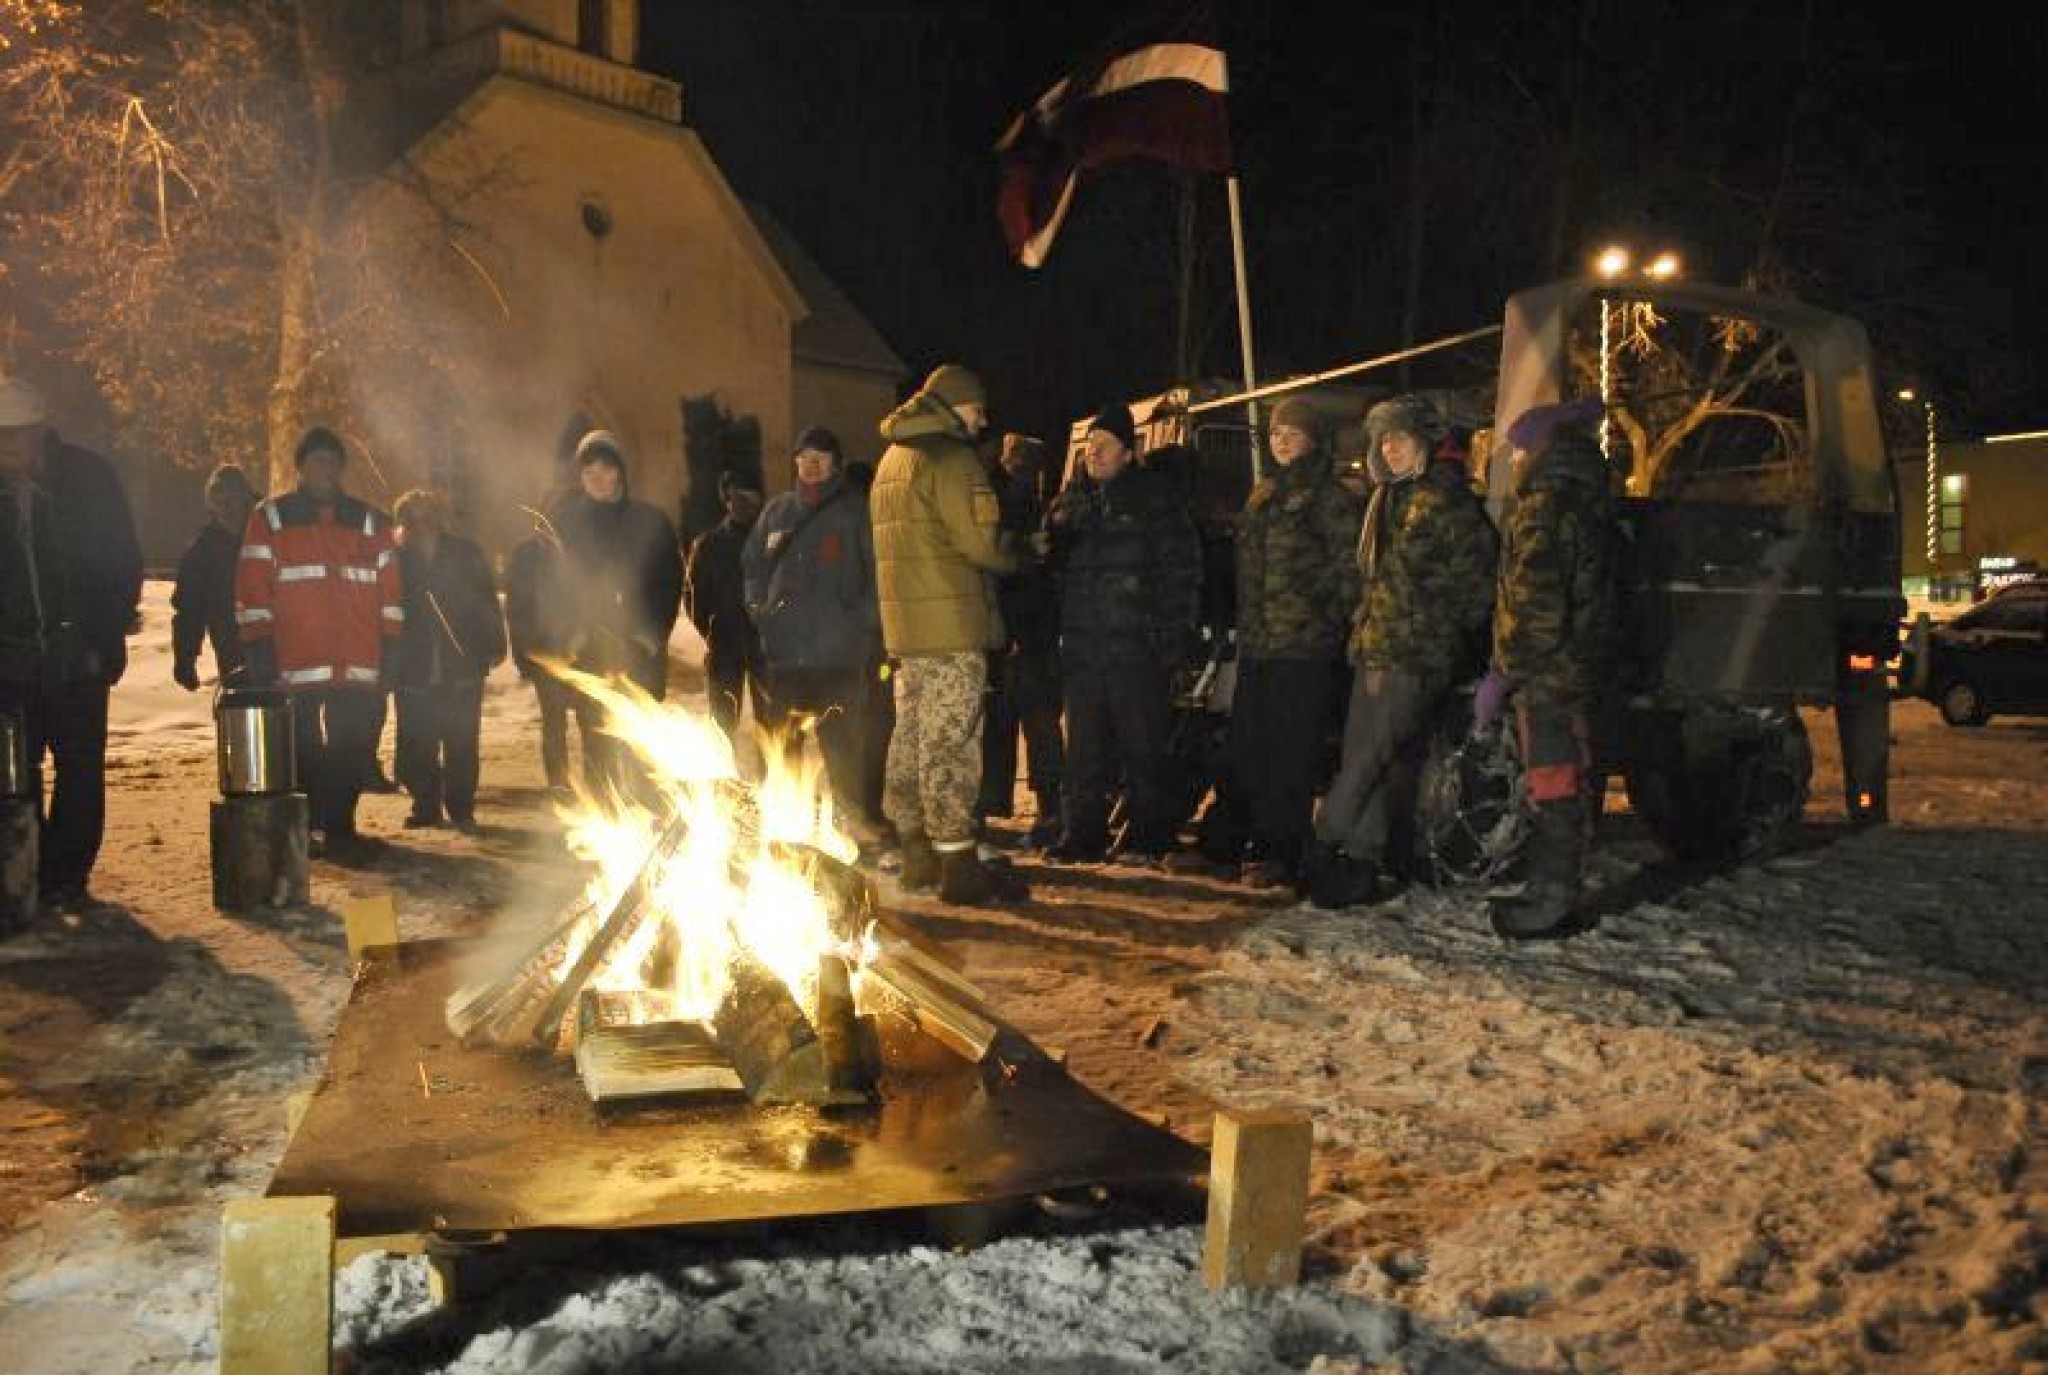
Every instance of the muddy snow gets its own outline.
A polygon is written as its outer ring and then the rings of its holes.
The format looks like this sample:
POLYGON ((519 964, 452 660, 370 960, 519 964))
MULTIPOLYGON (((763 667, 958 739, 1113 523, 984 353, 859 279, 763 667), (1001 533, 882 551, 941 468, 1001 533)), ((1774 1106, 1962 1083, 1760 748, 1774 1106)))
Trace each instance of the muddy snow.
MULTIPOLYGON (((2048 726, 2003 720, 1962 732, 1908 703, 1895 710, 1894 825, 1856 834, 1843 827, 1826 718, 1811 720, 1821 768, 1806 828, 1777 856, 1719 873, 1668 863, 1614 798, 1595 865, 1599 930, 1571 941, 1508 948, 1489 933, 1476 893, 1415 891, 1375 908, 1325 914, 1198 877, 1024 864, 1035 901, 1013 912, 956 910, 882 891, 959 953, 1002 1011, 1100 1092, 1201 1142, 1216 1104, 1300 1106, 1316 1123, 1308 1275, 1297 1290, 1213 1297, 1199 1283, 1200 1226, 1117 1199, 1080 1218, 1070 1209, 1018 1211, 984 1244, 905 1226, 839 1224, 702 1240, 671 1234, 551 1236, 478 1256, 463 1302, 434 1307, 421 1261, 372 1254, 347 1265, 336 1282, 338 1363, 355 1371, 1981 1371, 2048 1370, 2041 1308, 2048 1270, 2039 1101, 2048 1066, 2042 999, 2048 913, 2048 726)), ((263 1191, 284 1146, 286 1098, 315 1084, 352 976, 336 914, 350 895, 391 892, 408 935, 472 934, 575 881, 542 795, 528 694, 505 669, 490 682, 481 835, 402 831, 403 797, 366 797, 363 821, 390 849, 362 870, 317 863, 306 909, 231 918, 209 908, 205 805, 216 793, 207 700, 169 684, 164 587, 152 583, 135 665, 116 695, 108 844, 94 883, 101 903, 0 942, 0 1371, 199 1371, 213 1368, 219 1210, 263 1191)))

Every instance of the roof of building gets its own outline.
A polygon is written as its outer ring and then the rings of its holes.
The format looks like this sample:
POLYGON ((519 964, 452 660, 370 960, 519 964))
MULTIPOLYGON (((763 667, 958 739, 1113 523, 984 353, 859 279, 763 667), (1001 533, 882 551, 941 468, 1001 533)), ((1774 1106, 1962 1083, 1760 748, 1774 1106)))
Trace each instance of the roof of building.
POLYGON ((794 327, 792 347, 796 360, 884 374, 900 379, 908 368, 874 326, 777 219, 758 202, 747 201, 745 207, 811 312, 794 327))

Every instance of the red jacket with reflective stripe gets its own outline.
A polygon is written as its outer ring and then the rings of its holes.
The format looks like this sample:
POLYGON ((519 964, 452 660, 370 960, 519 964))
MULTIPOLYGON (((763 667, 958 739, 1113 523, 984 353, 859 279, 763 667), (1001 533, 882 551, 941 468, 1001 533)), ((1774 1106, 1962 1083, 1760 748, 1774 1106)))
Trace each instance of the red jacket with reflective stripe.
POLYGON ((243 540, 236 576, 236 621, 244 644, 272 641, 281 682, 286 687, 348 687, 376 690, 381 666, 404 626, 398 555, 386 516, 345 494, 325 506, 301 490, 259 504, 251 514, 243 540))

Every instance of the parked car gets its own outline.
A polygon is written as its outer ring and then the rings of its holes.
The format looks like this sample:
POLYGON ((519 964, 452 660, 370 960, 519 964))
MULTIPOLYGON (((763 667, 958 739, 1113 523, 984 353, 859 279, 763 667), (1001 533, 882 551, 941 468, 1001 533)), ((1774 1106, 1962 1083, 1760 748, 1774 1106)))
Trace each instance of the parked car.
POLYGON ((1923 698, 1936 704, 1944 720, 1952 726, 1979 727, 1996 714, 2048 715, 2048 581, 2010 585, 1952 620, 1935 624, 1923 613, 1912 625, 1900 660, 1899 695, 1923 698))

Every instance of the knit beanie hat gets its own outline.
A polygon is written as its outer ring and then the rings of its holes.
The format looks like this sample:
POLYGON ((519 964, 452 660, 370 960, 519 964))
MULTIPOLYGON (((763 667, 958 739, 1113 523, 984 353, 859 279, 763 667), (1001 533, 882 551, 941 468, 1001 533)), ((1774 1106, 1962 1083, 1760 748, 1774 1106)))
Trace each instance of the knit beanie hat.
POLYGON ((576 464, 579 469, 592 463, 601 461, 609 463, 623 472, 625 465, 621 443, 613 432, 603 429, 594 429, 586 434, 578 444, 575 453, 576 464))
POLYGON ((1509 425, 1505 436, 1510 445, 1524 453, 1533 453, 1543 448, 1559 430, 1588 426, 1600 417, 1604 409, 1603 402, 1596 394, 1571 401, 1533 407, 1525 411, 1509 425))
POLYGON ((323 451, 331 454, 344 464, 347 459, 346 450, 339 437, 328 427, 316 425, 309 429, 298 444, 294 456, 295 466, 302 466, 312 454, 323 451))
POLYGON ((1319 446, 1326 442, 1328 426, 1324 416, 1312 402, 1302 397, 1290 397, 1278 403, 1273 411, 1269 425, 1290 427, 1301 431, 1319 446))
POLYGON ((1088 427, 1091 433, 1096 430, 1103 430, 1116 436, 1126 449, 1136 449, 1135 428, 1129 409, 1117 402, 1104 406, 1088 427))
POLYGON ((832 457, 835 468, 843 468, 845 460, 842 447, 835 433, 827 427, 814 425, 806 429, 797 437, 792 450, 792 455, 808 450, 814 450, 826 453, 832 457))
POLYGON ((940 366, 933 371, 920 389, 922 393, 933 396, 955 410, 967 405, 986 405, 986 392, 981 379, 966 367, 952 362, 940 366))
POLYGON ((0 377, 0 428, 16 428, 45 423, 47 417, 47 407, 43 396, 35 386, 24 379, 11 377, 0 377))

